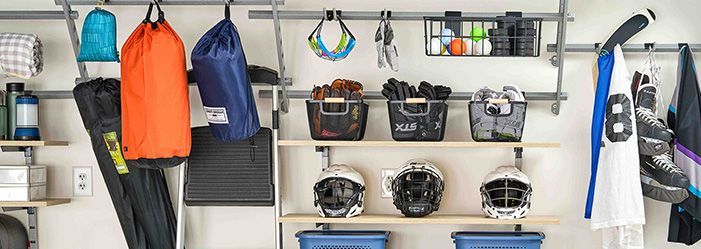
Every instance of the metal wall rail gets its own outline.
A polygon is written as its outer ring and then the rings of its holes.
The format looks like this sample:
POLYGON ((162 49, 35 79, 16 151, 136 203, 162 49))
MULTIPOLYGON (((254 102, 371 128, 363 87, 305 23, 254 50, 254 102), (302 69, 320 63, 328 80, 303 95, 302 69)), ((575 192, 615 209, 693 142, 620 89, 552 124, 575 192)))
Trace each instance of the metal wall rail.
MULTIPOLYGON (((679 52, 680 48, 684 45, 688 45, 690 49, 695 50, 701 50, 701 44, 685 44, 687 43, 671 44, 643 43, 645 44, 626 44, 622 46, 623 52, 648 52, 650 48, 654 48, 656 52, 679 52)), ((565 52, 580 53, 598 53, 600 44, 598 43, 594 43, 592 44, 565 44, 565 52)), ((556 52, 556 44, 547 44, 547 52, 556 52)))
POLYGON ((73 93, 72 91, 31 91, 31 94, 36 96, 41 99, 72 99, 74 98, 73 93))
MULTIPOLYGON (((159 3, 161 5, 222 5, 224 0, 160 0, 159 3)), ((108 0, 110 1, 105 1, 105 5, 148 5, 152 0, 108 0)), ((270 0, 230 0, 230 5, 270 5, 270 0)), ((98 1, 96 0, 66 0, 71 5, 96 5, 98 1)), ((61 5, 62 0, 54 0, 57 5, 61 5)), ((284 0, 278 0, 278 5, 284 5, 284 0)))
MULTIPOLYGON (((525 94, 526 100, 531 101, 552 101, 556 100, 557 94, 556 92, 526 92, 525 94)), ((291 99, 310 99, 310 91, 298 90, 288 90, 288 97, 291 99)), ((471 100, 473 93, 471 92, 453 92, 448 100, 471 100)), ((382 96, 381 92, 375 91, 364 91, 364 100, 386 100, 385 96, 382 96)), ((259 97, 264 98, 272 98, 273 94, 271 90, 259 90, 259 97)), ((567 100, 567 92, 560 92, 560 100, 567 100)))
MULTIPOLYGON (((393 11, 387 10, 390 15, 392 21, 423 21, 425 17, 444 17, 446 12, 419 12, 393 11)), ((280 19, 299 20, 319 20, 326 15, 323 11, 313 11, 289 10, 287 11, 278 11, 278 15, 280 19)), ((381 20, 381 11, 341 11, 342 20, 381 20)), ((523 13, 523 17, 532 18, 541 18, 545 21, 557 22, 563 19, 560 13, 523 13)), ((273 14, 271 10, 249 10, 249 19, 273 19, 273 14)), ((491 13, 463 12, 462 17, 491 18, 504 15, 504 12, 498 13, 491 13)), ((574 21, 574 14, 568 14, 567 20, 571 22, 574 21)))
MULTIPOLYGON (((0 11, 0 20, 65 20, 65 16, 63 11, 0 11)), ((70 19, 78 19, 78 12, 72 11, 70 15, 70 19)))

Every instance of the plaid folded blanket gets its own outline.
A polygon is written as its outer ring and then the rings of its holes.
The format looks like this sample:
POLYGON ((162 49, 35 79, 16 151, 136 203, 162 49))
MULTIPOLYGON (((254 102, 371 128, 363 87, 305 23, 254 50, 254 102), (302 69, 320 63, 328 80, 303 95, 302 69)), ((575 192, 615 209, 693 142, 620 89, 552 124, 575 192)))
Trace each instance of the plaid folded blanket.
POLYGON ((43 59, 42 44, 37 35, 33 34, 4 33, 0 33, 0 68, 5 75, 25 79, 36 76, 43 71, 43 59))

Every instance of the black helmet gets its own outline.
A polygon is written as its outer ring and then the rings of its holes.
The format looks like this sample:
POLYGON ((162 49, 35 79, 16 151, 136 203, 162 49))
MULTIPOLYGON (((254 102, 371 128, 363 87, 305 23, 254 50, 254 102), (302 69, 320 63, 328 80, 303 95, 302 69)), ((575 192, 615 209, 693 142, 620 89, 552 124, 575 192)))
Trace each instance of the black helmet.
POLYGON ((438 210, 444 189, 443 175, 432 163, 422 159, 414 159, 405 163, 404 166, 398 169, 395 174, 392 182, 393 200, 395 207, 401 211, 406 217, 422 217, 438 210))

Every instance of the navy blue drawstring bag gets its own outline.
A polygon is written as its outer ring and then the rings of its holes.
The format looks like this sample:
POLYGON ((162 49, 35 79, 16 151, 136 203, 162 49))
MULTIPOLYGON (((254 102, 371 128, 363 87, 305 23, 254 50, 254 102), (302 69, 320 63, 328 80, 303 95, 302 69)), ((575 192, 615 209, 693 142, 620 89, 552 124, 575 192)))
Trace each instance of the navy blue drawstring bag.
POLYGON ((192 60, 193 70, 204 108, 205 113, 214 137, 224 141, 237 141, 247 139, 256 134, 260 128, 260 124, 253 92, 247 69, 247 64, 244 52, 237 29, 230 19, 230 12, 228 4, 225 8, 225 19, 221 21, 212 28, 199 40, 192 53, 192 60))

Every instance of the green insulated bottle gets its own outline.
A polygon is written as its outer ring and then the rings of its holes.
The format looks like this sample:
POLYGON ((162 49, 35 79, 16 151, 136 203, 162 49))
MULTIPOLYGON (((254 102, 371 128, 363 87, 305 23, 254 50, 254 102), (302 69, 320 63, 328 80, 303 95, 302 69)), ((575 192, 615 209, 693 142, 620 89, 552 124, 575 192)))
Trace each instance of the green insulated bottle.
POLYGON ((6 101, 5 101, 7 108, 7 123, 6 128, 7 126, 6 139, 9 140, 13 140, 16 126, 16 120, 17 108, 16 101, 16 97, 24 94, 24 83, 6 83, 6 101))
POLYGON ((7 119, 7 115, 6 96, 6 91, 2 90, 0 90, 0 140, 7 140, 7 132, 8 130, 7 125, 8 123, 7 119))

